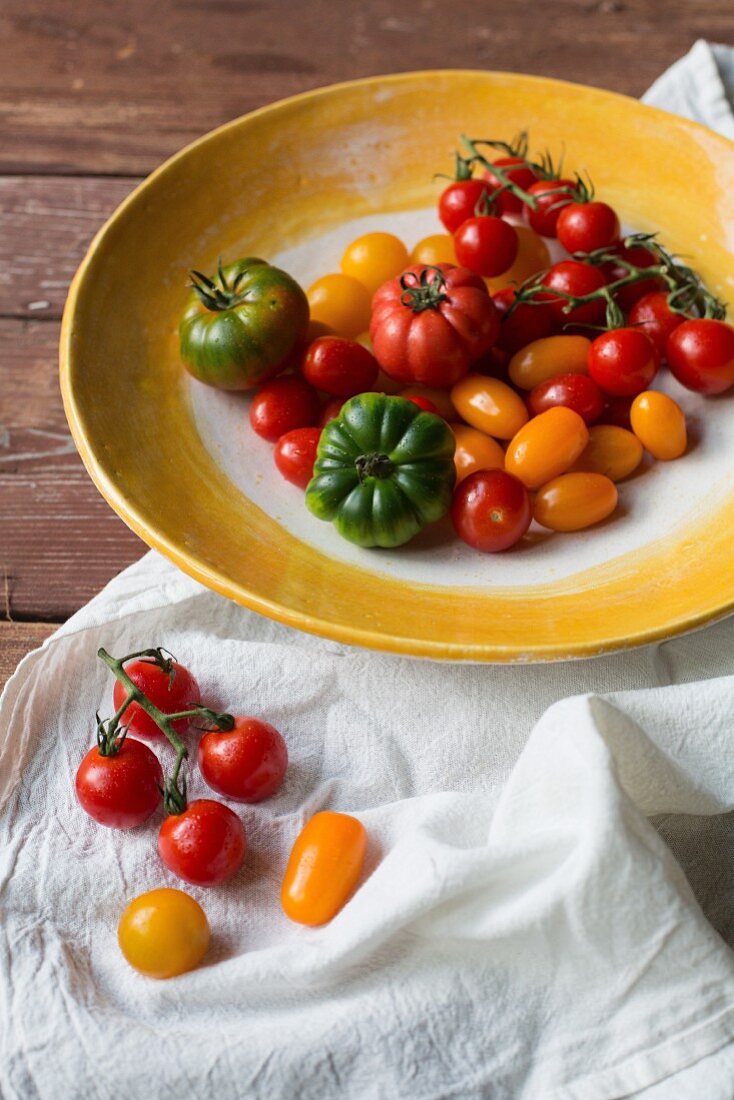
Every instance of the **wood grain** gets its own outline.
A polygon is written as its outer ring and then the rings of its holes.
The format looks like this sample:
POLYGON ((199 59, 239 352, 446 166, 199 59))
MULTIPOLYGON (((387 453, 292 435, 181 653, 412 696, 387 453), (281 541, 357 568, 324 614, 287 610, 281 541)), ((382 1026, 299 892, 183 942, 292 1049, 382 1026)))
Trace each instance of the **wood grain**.
POLYGON ((47 636, 53 632, 55 625, 48 623, 20 623, 5 621, 0 621, 0 690, 1 690, 21 659, 31 650, 41 645, 47 636))

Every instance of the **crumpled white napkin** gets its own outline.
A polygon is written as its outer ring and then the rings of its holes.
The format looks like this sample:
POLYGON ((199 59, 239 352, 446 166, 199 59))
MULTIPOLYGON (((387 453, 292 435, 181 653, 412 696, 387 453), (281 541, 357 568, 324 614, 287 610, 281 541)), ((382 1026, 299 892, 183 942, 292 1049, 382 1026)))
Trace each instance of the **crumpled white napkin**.
MULTIPOLYGON (((122 575, 21 665, 0 701, 0 1093, 4 1100, 169 1096, 392 1100, 397 1097, 598 1100, 640 1093, 648 1100, 731 1100, 734 1065, 734 955, 704 916, 683 872, 649 819, 653 814, 682 857, 705 905, 722 928, 726 917, 704 890, 710 878, 697 857, 698 836, 726 851, 726 830, 695 825, 728 820, 667 815, 718 815, 733 807, 734 619, 655 648, 564 665, 511 668, 438 665, 350 649, 291 631, 215 597, 152 552, 122 575), (94 655, 101 644, 117 655, 152 643, 165 645, 195 672, 210 705, 268 717, 288 739, 291 763, 285 786, 273 800, 241 811, 251 845, 246 865, 233 882, 213 891, 190 888, 206 908, 215 937, 204 967, 167 983, 152 983, 127 968, 116 946, 116 921, 129 898, 159 885, 181 885, 156 859, 154 824, 124 835, 96 827, 75 804, 71 778, 92 737, 94 710, 110 713, 111 677, 94 655), (357 813, 371 835, 366 878, 351 902, 329 926, 310 931, 290 924, 278 909, 279 883, 289 848, 304 819, 324 806, 357 813)), ((697 43, 683 72, 709 47, 697 43)), ((194 774, 192 796, 207 791, 194 774)))

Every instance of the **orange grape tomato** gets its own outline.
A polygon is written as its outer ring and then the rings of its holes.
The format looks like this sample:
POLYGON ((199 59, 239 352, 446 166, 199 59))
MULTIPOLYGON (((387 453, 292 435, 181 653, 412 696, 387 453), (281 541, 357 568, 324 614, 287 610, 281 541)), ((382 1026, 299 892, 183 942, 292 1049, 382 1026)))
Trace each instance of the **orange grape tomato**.
MULTIPOLYGON (((398 391, 401 396, 418 396, 425 397, 437 407, 442 417, 448 421, 454 421, 457 417, 457 411, 453 404, 448 390, 424 386, 417 385, 402 388, 398 391)), ((397 392, 393 390, 388 392, 397 392)))
POLYGON ((118 928, 118 941, 124 957, 133 968, 150 978, 165 979, 179 975, 196 967, 203 957, 209 945, 210 931, 206 915, 197 901, 187 893, 174 888, 161 888, 143 894, 131 901, 123 913, 118 928))
POLYGON ((395 235, 385 232, 370 232, 351 242, 345 251, 340 264, 343 273, 356 279, 372 294, 384 283, 398 275, 409 266, 410 260, 407 248, 395 235))
POLYGON ((588 354, 591 342, 587 337, 576 335, 557 335, 543 338, 529 343, 511 358, 508 370, 510 380, 521 389, 531 390, 537 385, 558 375, 575 373, 588 374, 588 354))
POLYGON ((563 474, 553 479, 541 487, 536 494, 534 506, 534 519, 543 526, 558 532, 571 532, 586 528, 608 517, 616 509, 618 498, 617 490, 613 481, 601 474, 577 472, 563 474))
POLYGON ((540 414, 527 422, 510 442, 505 457, 505 469, 517 477, 530 489, 536 489, 567 471, 583 451, 588 441, 589 431, 581 416, 565 406, 556 406, 540 414))
POLYGON ((616 482, 620 481, 629 476, 640 464, 643 454, 643 447, 639 440, 631 431, 615 425, 604 424, 592 426, 589 430, 589 439, 586 447, 574 464, 573 471, 601 474, 616 482))
POLYGON ((687 445, 687 434, 685 416, 677 402, 664 393, 653 391, 645 391, 636 397, 631 405, 630 418, 633 432, 643 446, 657 459, 665 461, 676 459, 685 452, 687 445))
POLYGON ((353 339, 369 328, 371 316, 371 294, 361 282, 351 276, 341 273, 324 275, 314 282, 307 292, 310 309, 311 321, 315 321, 327 326, 337 335, 353 339))
POLYGON ((523 282, 531 276, 550 267, 550 255, 546 242, 530 226, 514 225, 518 238, 518 251, 516 259, 510 268, 499 276, 484 279, 491 295, 509 286, 516 286, 523 282))
POLYGON ((410 259, 412 263, 435 265, 441 263, 450 263, 456 266, 457 262, 452 235, 446 234, 434 234, 421 239, 413 248, 410 259))
POLYGON ((499 379, 481 374, 469 374, 454 385, 451 390, 451 400, 460 417, 476 429, 499 439, 511 439, 528 420, 528 409, 521 397, 508 385, 499 379))
POLYGON ((479 470, 504 469, 504 452, 501 446, 493 439, 484 433, 474 428, 460 424, 453 424, 452 428, 456 442, 456 448, 454 458, 457 475, 457 484, 472 473, 479 470))
POLYGON ((366 831, 360 821, 350 815, 329 811, 322 811, 313 816, 306 824, 297 838, 290 855, 281 890, 281 902, 285 913, 292 920, 306 925, 317 926, 330 921, 343 907, 354 891, 362 872, 367 843, 366 831))

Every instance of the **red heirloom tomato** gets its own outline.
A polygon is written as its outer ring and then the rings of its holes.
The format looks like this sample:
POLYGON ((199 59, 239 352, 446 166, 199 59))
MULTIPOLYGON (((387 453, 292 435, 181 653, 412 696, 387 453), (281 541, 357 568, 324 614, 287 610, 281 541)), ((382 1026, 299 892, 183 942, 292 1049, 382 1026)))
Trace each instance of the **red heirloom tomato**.
POLYGON ((302 372, 307 381, 317 389, 334 396, 346 398, 371 390, 375 385, 379 368, 375 357, 359 342, 335 336, 324 336, 313 342, 307 350, 303 363, 302 372))
POLYGON ((555 313, 547 305, 519 304, 510 316, 506 315, 515 298, 515 289, 507 287, 494 294, 493 301, 501 316, 500 330, 497 340, 497 347, 512 355, 534 341, 553 335, 559 330, 555 313))
POLYGON ((581 252, 588 253, 600 248, 605 248, 618 241, 620 230, 619 220, 614 210, 607 203, 593 201, 589 202, 574 202, 561 209, 557 220, 556 231, 559 242, 571 253, 581 252))
POLYGON ((571 373, 559 375, 535 386, 530 393, 527 400, 531 415, 535 416, 554 406, 560 405, 572 409, 580 415, 587 425, 592 424, 601 417, 604 406, 604 396, 596 382, 589 375, 571 373))
POLYGON ((416 382, 428 386, 449 387, 466 374, 472 364, 494 345, 499 329, 499 317, 482 278, 464 268, 445 264, 433 266, 412 265, 399 277, 383 285, 374 296, 370 334, 376 358, 386 374, 406 384, 416 382))
POLYGON ((628 322, 631 327, 638 327, 647 334, 654 344, 661 358, 665 356, 668 336, 683 323, 685 317, 671 309, 668 303, 668 291, 653 291, 639 299, 632 307, 628 316, 628 322))
POLYGON ((274 456, 276 467, 285 479, 300 488, 305 489, 312 476, 318 444, 322 429, 307 427, 293 430, 280 437, 275 447, 274 456))
POLYGON ((484 277, 492 277, 502 274, 513 264, 518 252, 518 237, 514 227, 501 218, 488 215, 482 215, 467 219, 454 234, 454 245, 457 259, 459 264, 484 277))
POLYGON ((721 393, 734 385, 734 327, 722 321, 710 319, 695 319, 684 321, 667 339, 667 361, 672 372, 681 384, 692 390, 707 394, 721 393))
MULTIPOLYGON (((173 677, 157 665, 145 660, 135 660, 125 665, 125 671, 133 682, 159 710, 166 714, 171 714, 186 710, 200 702, 200 690, 194 676, 176 661, 171 661, 173 677)), ((122 715, 121 724, 127 727, 129 734, 148 740, 165 742, 166 738, 155 722, 136 702, 131 702, 122 715)), ((116 710, 125 702, 126 692, 122 684, 116 680, 113 691, 113 702, 116 710)), ((180 734, 185 733, 189 723, 189 719, 181 719, 173 722, 173 729, 180 734)))
MULTIPOLYGON (((620 289, 615 294, 615 299, 623 311, 628 312, 639 299, 657 290, 662 289, 664 285, 659 277, 653 275, 648 279, 643 279, 620 289)), ((646 268, 656 265, 657 260, 653 253, 641 245, 635 245, 628 247, 621 243, 609 250, 619 257, 639 268, 646 268)), ((621 264, 610 261, 602 266, 607 282, 611 283, 623 278, 630 273, 621 264)))
POLYGON ((490 195, 492 190, 483 179, 468 179, 453 182, 444 190, 439 199, 438 209, 440 220, 449 233, 453 234, 465 220, 474 216, 477 206, 482 198, 490 195))
MULTIPOLYGON (((535 183, 537 178, 535 173, 521 157, 509 156, 499 158, 492 163, 499 168, 505 169, 507 178, 526 192, 535 183)), ((521 213, 523 208, 522 200, 510 191, 504 191, 495 198, 494 207, 498 214, 503 215, 512 214, 516 215, 521 213)), ((484 177, 494 190, 503 187, 503 182, 490 170, 485 170, 484 177)))
POLYGON ((573 201, 576 186, 574 181, 566 179, 540 180, 526 189, 537 200, 537 209, 533 210, 526 205, 524 211, 525 218, 530 226, 539 234, 546 237, 555 237, 558 218, 563 207, 573 201))
POLYGON ((239 817, 224 804, 210 799, 200 799, 190 803, 182 813, 168 816, 161 825, 157 849, 164 864, 183 880, 199 886, 214 886, 233 876, 242 864, 246 851, 246 839, 244 827, 239 817))
POLYGON ((590 375, 605 392, 617 396, 634 396, 648 388, 658 371, 659 359, 653 342, 641 329, 620 328, 604 332, 593 341, 589 350, 588 367, 590 375))
POLYGON ((237 716, 233 729, 220 732, 214 731, 204 734, 199 744, 198 757, 201 773, 207 784, 218 793, 235 801, 254 803, 270 797, 279 788, 285 774, 288 762, 288 751, 283 737, 275 727, 256 718, 237 716))
POLYGON ((461 481, 455 491, 451 511, 452 520, 457 533, 466 543, 483 552, 495 552, 507 549, 520 540, 529 527, 532 517, 532 509, 529 493, 520 480, 501 469, 476 471, 461 481))
MULTIPOLYGON (((606 278, 600 269, 589 264, 574 260, 566 260, 554 264, 542 278, 542 285, 575 297, 582 297, 598 290, 606 284, 606 278)), ((564 312, 565 301, 563 297, 548 294, 547 299, 555 314, 557 322, 562 325, 577 324, 597 325, 603 323, 606 312, 605 302, 601 299, 577 306, 568 312, 564 312)))
POLYGON ((320 405, 316 392, 308 382, 296 375, 292 375, 278 378, 262 386, 254 396, 250 409, 250 423, 256 433, 266 440, 274 442, 286 433, 298 428, 313 426, 319 421, 320 405))
POLYGON ((124 829, 135 827, 146 821, 159 805, 164 780, 161 766, 156 756, 145 744, 128 736, 112 755, 102 755, 97 745, 84 756, 77 772, 75 783, 77 797, 83 809, 97 822, 108 827, 124 829))

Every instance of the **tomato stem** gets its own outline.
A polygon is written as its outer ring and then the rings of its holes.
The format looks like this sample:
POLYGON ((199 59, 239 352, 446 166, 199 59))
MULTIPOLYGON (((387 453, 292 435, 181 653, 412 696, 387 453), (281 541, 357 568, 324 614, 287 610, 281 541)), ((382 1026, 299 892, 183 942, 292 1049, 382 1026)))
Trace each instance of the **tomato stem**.
POLYGON ((445 291, 446 281, 439 267, 427 264, 421 271, 420 276, 410 271, 401 276, 400 281, 402 292, 400 299, 401 304, 405 306, 415 313, 419 313, 431 309, 437 309, 442 302, 448 300, 448 295, 445 291), (433 278, 429 281, 429 273, 433 273, 433 278))
MULTIPOLYGON (((468 163, 476 163, 480 164, 497 178, 506 190, 511 192, 532 210, 537 210, 538 203, 535 197, 512 181, 510 174, 513 170, 517 171, 517 166, 506 167, 497 165, 489 160, 478 150, 477 145, 488 145, 495 148, 497 143, 487 139, 471 139, 464 135, 459 138, 471 154, 468 163)), ((527 162, 529 167, 534 168, 535 166, 527 162)))

